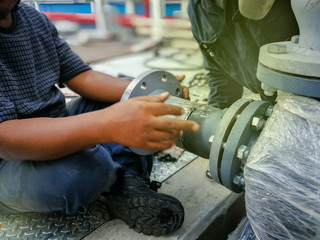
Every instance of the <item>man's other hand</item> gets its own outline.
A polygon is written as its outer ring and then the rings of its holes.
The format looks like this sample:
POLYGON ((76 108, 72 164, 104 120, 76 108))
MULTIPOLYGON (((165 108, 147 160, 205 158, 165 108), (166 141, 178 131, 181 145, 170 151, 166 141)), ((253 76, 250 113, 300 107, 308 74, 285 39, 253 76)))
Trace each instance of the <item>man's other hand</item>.
MULTIPOLYGON (((187 87, 183 85, 181 85, 182 91, 183 91, 183 95, 184 99, 189 100, 190 100, 189 93, 189 91, 188 87, 187 87)), ((179 82, 181 82, 185 79, 185 75, 180 75, 182 76, 176 76, 176 78, 177 78, 179 82)))

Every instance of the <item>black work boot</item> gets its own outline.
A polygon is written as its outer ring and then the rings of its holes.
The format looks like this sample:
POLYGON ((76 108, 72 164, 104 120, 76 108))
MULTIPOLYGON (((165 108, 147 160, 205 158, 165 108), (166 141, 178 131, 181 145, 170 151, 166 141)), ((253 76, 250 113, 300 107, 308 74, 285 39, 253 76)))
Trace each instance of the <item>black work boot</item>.
POLYGON ((111 217, 122 219, 124 221, 139 234, 141 232, 146 235, 153 235, 158 236, 167 234, 176 230, 183 224, 184 218, 184 209, 179 200, 169 195, 155 192, 148 187, 149 180, 142 176, 125 176, 121 182, 116 183, 111 192, 105 196, 110 211, 111 217))

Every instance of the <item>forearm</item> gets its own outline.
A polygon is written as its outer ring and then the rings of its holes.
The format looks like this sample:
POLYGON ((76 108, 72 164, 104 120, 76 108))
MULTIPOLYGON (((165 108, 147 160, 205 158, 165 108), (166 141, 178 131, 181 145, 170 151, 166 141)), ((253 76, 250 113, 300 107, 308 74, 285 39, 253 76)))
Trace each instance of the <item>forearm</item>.
POLYGON ((37 118, 18 120, 9 120, 0 124, 0 158, 8 160, 50 160, 60 158, 92 146, 103 143, 113 142, 132 147, 151 150, 162 150, 172 147, 182 131, 197 131, 200 127, 195 122, 182 120, 173 118, 157 117, 164 115, 181 115, 184 110, 180 107, 163 103, 169 96, 169 92, 158 95, 139 97, 116 103, 107 108, 91 112, 63 118, 37 118))
POLYGON ((98 137, 102 134, 97 134, 97 129, 99 129, 99 119, 101 119, 101 112, 97 111, 91 113, 83 114, 75 116, 62 118, 38 118, 18 120, 9 120, 0 124, 0 158, 8 160, 49 160, 59 158, 76 152, 96 144, 102 140, 98 137))
POLYGON ((123 93, 130 82, 124 79, 118 78, 99 72, 93 70, 89 70, 80 74, 66 83, 66 86, 75 92, 84 97, 95 101, 104 102, 118 102, 121 98, 123 93))

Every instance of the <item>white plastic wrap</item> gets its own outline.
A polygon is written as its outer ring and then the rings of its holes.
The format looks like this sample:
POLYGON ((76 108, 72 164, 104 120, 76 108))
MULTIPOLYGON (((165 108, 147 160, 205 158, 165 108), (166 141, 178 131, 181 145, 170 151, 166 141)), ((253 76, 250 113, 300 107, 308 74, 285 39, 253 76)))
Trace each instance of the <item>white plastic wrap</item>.
POLYGON ((258 140, 251 150, 244 172, 246 184, 245 192, 247 215, 253 229, 258 239, 263 240, 273 239, 286 240, 290 239, 303 240, 320 239, 320 102, 313 99, 297 96, 288 96, 279 99, 258 140))

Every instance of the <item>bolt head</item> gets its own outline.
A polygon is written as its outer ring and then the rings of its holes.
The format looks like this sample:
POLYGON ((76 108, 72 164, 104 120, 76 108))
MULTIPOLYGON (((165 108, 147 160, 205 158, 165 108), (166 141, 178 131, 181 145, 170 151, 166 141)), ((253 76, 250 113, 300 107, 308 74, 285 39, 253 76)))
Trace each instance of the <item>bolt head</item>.
POLYGON ((248 147, 246 145, 242 145, 237 149, 237 153, 236 157, 239 159, 246 159, 248 151, 248 147))
POLYGON ((282 54, 287 52, 287 46, 283 44, 269 44, 267 47, 267 52, 270 53, 278 54, 282 54))
POLYGON ((266 96, 270 96, 271 97, 272 95, 273 97, 276 91, 269 91, 265 90, 264 93, 266 96))
POLYGON ((276 92, 278 90, 269 85, 262 82, 261 84, 261 88, 264 90, 264 94, 267 96, 273 96, 276 92))
POLYGON ((257 116, 253 117, 251 124, 252 129, 255 131, 259 131, 264 127, 265 121, 263 117, 261 116, 257 116))
POLYGON ((265 115, 266 117, 270 117, 273 111, 273 106, 269 106, 266 110, 265 115))
POLYGON ((237 185, 243 189, 244 189, 245 185, 245 182, 243 174, 239 174, 235 175, 233 179, 233 183, 237 185))

